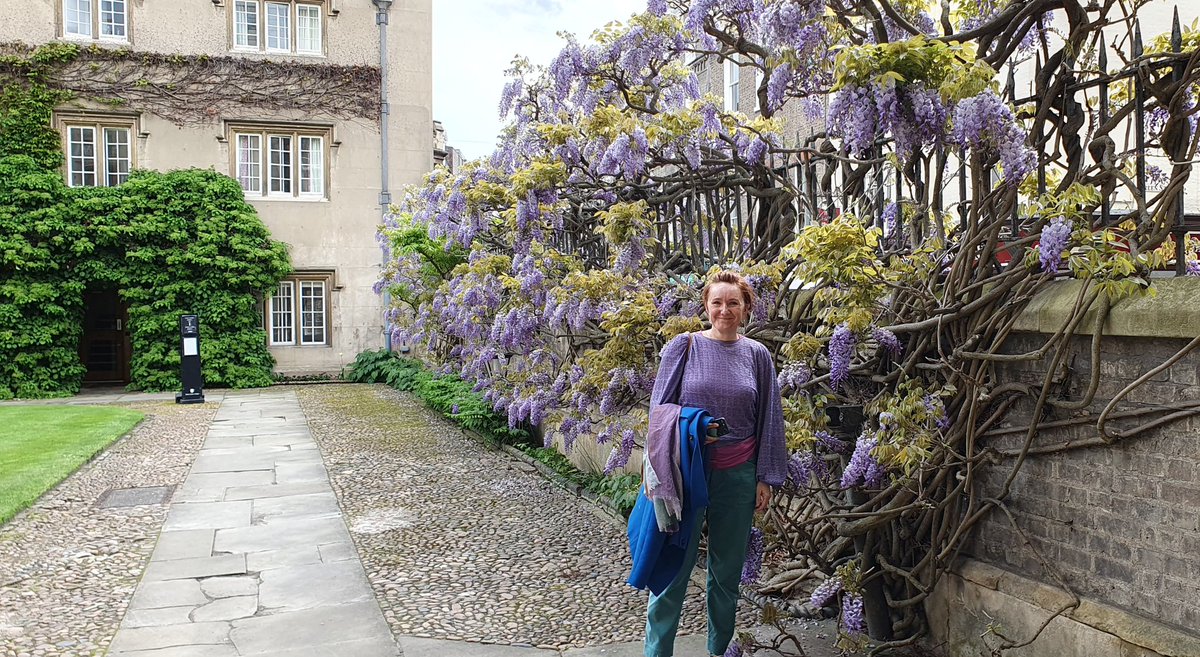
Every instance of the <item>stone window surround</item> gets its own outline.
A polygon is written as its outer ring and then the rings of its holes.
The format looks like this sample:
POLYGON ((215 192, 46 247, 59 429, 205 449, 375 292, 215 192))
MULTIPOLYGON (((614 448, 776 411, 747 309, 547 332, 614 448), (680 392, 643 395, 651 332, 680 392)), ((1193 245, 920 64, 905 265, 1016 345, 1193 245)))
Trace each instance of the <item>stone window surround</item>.
POLYGON ((246 191, 247 200, 298 202, 319 202, 328 201, 330 194, 331 161, 334 150, 340 146, 332 123, 241 120, 225 120, 223 134, 218 136, 218 141, 228 145, 228 175, 239 180, 238 157, 238 134, 260 134, 260 161, 262 169, 258 175, 262 183, 260 191, 246 191), (268 141, 270 135, 281 135, 292 137, 292 191, 288 193, 269 193, 269 162, 267 157, 268 141), (300 137, 320 137, 323 141, 322 158, 322 191, 318 194, 300 192, 298 149, 300 137))
POLYGON ((68 129, 77 126, 91 127, 96 130, 97 140, 97 149, 96 186, 109 186, 106 179, 107 171, 105 160, 108 154, 100 152, 103 148, 103 140, 98 137, 104 128, 115 128, 129 130, 129 170, 137 168, 138 152, 138 141, 147 137, 147 134, 140 131, 140 115, 136 113, 107 112, 84 110, 74 110, 65 112, 55 112, 53 116, 53 127, 62 137, 62 151, 64 155, 63 170, 64 180, 69 186, 73 186, 71 179, 71 158, 68 129))
POLYGON ((275 341, 273 315, 274 307, 273 300, 277 295, 273 292, 262 297, 261 312, 262 325, 266 332, 267 345, 272 347, 327 348, 332 347, 332 306, 333 292, 341 290, 341 286, 336 283, 336 271, 332 269, 308 269, 298 270, 281 280, 279 284, 290 284, 291 340, 275 341), (323 286, 323 315, 324 341, 304 342, 302 332, 301 283, 320 282, 323 286))
POLYGON ((58 0, 54 3, 56 15, 56 31, 59 38, 72 41, 80 41, 90 43, 107 43, 121 45, 132 45, 133 26, 131 4, 133 0, 123 0, 124 13, 125 35, 121 37, 99 35, 100 0, 91 0, 92 26, 92 35, 67 34, 66 29, 66 0, 58 0))
POLYGON ((214 0, 214 5, 227 7, 227 47, 232 54, 259 54, 269 56, 281 56, 311 58, 326 58, 328 50, 329 17, 336 17, 338 13, 331 0, 248 0, 258 4, 259 40, 258 46, 239 46, 236 42, 236 19, 238 0, 214 0), (265 19, 267 3, 290 5, 289 46, 288 50, 274 50, 266 48, 265 19), (297 5, 319 6, 321 19, 320 32, 320 52, 297 51, 297 5))

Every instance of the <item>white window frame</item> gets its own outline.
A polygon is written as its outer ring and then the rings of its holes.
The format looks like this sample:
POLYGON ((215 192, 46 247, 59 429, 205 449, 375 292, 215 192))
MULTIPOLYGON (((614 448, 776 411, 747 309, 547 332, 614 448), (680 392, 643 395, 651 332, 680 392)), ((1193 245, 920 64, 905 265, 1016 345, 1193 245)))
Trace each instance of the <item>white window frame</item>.
POLYGON ((275 290, 264 300, 264 322, 269 346, 291 346, 310 347, 329 346, 331 342, 331 296, 333 275, 329 273, 299 272, 280 281, 275 290))
POLYGON ((68 39, 123 43, 128 43, 130 39, 130 0, 62 0, 60 5, 62 18, 61 27, 63 37, 68 39), (105 28, 114 31, 119 29, 121 34, 104 34, 105 28), (106 15, 120 20, 103 20, 106 15), (86 25, 86 32, 78 30, 86 25), (77 20, 72 20, 73 15, 77 20))
POLYGON ((259 0, 234 0, 233 7, 233 39, 234 49, 259 50, 262 43, 262 25, 261 6, 259 0), (249 18, 253 18, 253 24, 251 25, 249 18))
POLYGON ((67 185, 73 187, 106 186, 118 186, 127 181, 136 161, 136 149, 134 141, 135 126, 132 121, 128 121, 79 117, 62 117, 58 122, 64 145, 64 172, 67 185), (80 146, 81 153, 76 155, 75 146, 80 146))
POLYGON ((328 344, 328 286, 325 280, 303 280, 299 280, 299 306, 297 310, 300 321, 299 326, 300 344, 305 346, 328 344))
POLYGON ((295 311, 296 305, 295 280, 284 280, 279 282, 275 291, 270 297, 267 310, 268 326, 267 324, 268 342, 271 346, 289 346, 295 344, 295 311), (277 332, 287 332, 281 333, 277 336, 277 332))
POLYGON ((233 51, 324 57, 325 39, 324 1, 319 0, 234 0, 230 5, 230 46, 233 51), (255 21, 255 34, 251 40, 248 19, 252 15, 255 21))
POLYGON ((283 200, 323 200, 327 198, 330 137, 328 129, 244 126, 233 126, 229 140, 231 153, 231 176, 238 180, 247 197, 283 200))
POLYGON ((296 53, 310 55, 322 55, 324 46, 323 23, 321 7, 317 5, 296 2, 294 12, 295 37, 294 41, 296 53), (304 20, 310 22, 305 27, 304 20), (315 26, 311 22, 315 20, 315 26))
POLYGON ((740 99, 740 65, 734 58, 729 58, 725 60, 724 91, 724 109, 728 112, 734 112, 739 111, 740 99))

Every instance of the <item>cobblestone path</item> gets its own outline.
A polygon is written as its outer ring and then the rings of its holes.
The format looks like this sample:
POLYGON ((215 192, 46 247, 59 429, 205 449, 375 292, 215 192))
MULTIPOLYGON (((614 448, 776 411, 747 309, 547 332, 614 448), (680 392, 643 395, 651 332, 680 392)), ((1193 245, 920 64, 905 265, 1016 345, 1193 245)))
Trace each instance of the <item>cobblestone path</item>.
MULTIPOLYGON (((623 528, 583 501, 528 471, 528 465, 463 436, 461 431, 413 397, 382 386, 323 386, 300 389, 301 403, 322 453, 353 537, 384 614, 396 635, 559 648, 641 640, 646 597, 624 583, 630 566, 623 528)), ((680 634, 704 632, 705 622, 699 595, 691 595, 685 611, 680 634)))

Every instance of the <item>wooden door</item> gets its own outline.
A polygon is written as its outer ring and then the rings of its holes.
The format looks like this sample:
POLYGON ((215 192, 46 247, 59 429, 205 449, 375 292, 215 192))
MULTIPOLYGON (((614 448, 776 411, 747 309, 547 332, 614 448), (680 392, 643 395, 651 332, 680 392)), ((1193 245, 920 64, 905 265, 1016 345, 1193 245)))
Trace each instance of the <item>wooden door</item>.
POLYGON ((84 382, 103 382, 128 383, 130 354, 126 310, 116 291, 92 291, 85 294, 84 330, 80 350, 81 360, 87 369, 84 378, 84 382))

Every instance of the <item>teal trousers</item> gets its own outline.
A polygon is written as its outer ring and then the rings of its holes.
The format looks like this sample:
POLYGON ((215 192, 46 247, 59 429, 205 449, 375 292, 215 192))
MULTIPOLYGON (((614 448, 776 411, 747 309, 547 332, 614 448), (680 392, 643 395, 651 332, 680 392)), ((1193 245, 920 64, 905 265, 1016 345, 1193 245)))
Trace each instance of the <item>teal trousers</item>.
POLYGON ((696 561, 700 536, 701 521, 706 517, 708 530, 707 585, 708 652, 712 655, 723 655, 733 637, 740 582, 749 533, 752 526, 757 483, 755 462, 751 461, 728 469, 706 471, 711 505, 697 510, 698 519, 684 558, 684 567, 660 596, 650 595, 648 607, 644 656, 649 657, 672 657, 675 640, 692 566, 696 561))

